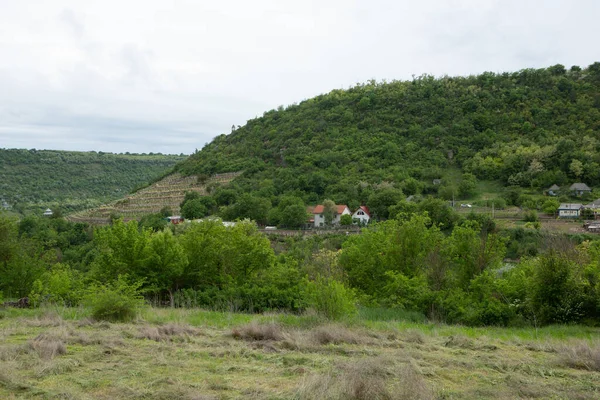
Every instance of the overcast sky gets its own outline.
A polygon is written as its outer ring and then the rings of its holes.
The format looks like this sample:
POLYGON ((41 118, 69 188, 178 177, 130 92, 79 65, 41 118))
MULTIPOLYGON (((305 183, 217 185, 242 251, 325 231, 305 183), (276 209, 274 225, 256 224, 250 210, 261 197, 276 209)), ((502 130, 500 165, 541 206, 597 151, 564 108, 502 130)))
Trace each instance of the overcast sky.
POLYGON ((258 0, 183 1, 125 0, 0 0, 0 148, 23 148, 133 152, 191 153, 219 134, 230 132, 232 124, 239 125, 280 105, 288 105, 337 88, 345 88, 370 79, 406 80, 417 74, 466 75, 489 71, 498 72, 545 67, 559 63, 584 67, 600 59, 598 43, 600 36, 600 0, 489 0, 458 1, 258 0))

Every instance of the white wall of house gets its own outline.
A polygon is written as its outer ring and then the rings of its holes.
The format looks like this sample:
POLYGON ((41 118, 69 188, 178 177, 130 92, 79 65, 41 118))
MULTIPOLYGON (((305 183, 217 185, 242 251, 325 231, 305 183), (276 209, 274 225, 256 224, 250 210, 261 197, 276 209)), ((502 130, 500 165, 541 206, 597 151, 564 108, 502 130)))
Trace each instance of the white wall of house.
POLYGON ((578 209, 570 210, 559 210, 559 217, 568 217, 575 218, 579 217, 580 210, 578 209))
MULTIPOLYGON (((316 227, 320 227, 325 226, 325 219, 324 214, 313 214, 314 216, 314 226, 316 227)), ((352 214, 348 207, 345 207, 342 213, 340 214, 336 214, 332 222, 332 225, 339 225, 341 217, 341 215, 352 215, 352 214)))
POLYGON ((359 223, 365 225, 370 221, 370 216, 363 210, 359 208, 360 209, 356 210, 352 216, 353 220, 358 220, 359 223))

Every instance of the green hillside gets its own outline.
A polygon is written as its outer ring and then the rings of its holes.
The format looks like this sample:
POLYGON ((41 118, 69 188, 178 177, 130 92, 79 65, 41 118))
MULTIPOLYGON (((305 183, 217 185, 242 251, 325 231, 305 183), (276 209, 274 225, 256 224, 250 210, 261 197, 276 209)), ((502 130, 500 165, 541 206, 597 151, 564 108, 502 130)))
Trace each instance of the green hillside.
POLYGON ((117 154, 98 152, 78 152, 46 150, 0 149, 0 207, 4 203, 14 211, 24 213, 38 212, 48 207, 53 208, 59 207, 63 212, 93 207, 124 196, 134 189, 147 184, 163 175, 179 161, 183 160, 185 156, 154 154, 117 154))
POLYGON ((503 185, 544 188, 556 183, 561 185, 582 180, 592 187, 600 183, 600 64, 596 62, 587 68, 555 66, 544 69, 526 69, 516 72, 495 73, 487 72, 477 76, 436 78, 424 75, 409 81, 378 82, 372 81, 344 90, 336 90, 293 105, 272 110, 225 135, 218 136, 209 144, 175 168, 184 174, 208 174, 245 171, 235 182, 239 190, 275 200, 282 194, 294 194, 310 204, 328 198, 341 203, 356 204, 366 201, 379 184, 394 185, 406 194, 417 191, 435 194, 439 187, 432 186, 432 180, 444 176, 447 170, 473 173, 479 180, 497 180, 503 185))

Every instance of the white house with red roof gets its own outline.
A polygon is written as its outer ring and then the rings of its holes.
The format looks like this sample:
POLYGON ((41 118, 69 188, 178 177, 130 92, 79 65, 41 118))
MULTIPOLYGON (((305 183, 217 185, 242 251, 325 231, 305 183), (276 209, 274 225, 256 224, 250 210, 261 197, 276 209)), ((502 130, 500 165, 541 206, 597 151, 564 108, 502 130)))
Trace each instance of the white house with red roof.
MULTIPOLYGON (((320 227, 325 226, 324 205, 317 205, 312 211, 314 219, 314 227, 320 227)), ((336 225, 340 223, 340 219, 342 215, 353 215, 347 205, 336 205, 336 214, 332 222, 333 225, 336 225)))
POLYGON ((352 215, 352 217, 353 221, 354 221, 360 225, 367 225, 369 222, 371 217, 370 214, 368 207, 364 206, 360 206, 352 215))

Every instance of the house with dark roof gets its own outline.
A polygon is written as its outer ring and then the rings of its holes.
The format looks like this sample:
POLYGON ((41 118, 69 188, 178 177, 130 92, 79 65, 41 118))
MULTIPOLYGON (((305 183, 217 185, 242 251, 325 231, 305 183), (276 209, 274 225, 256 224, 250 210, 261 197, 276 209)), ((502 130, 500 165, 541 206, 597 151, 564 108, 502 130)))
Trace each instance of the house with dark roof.
MULTIPOLYGON (((314 227, 320 227, 325 226, 325 222, 324 207, 323 205, 317 205, 312 211, 308 211, 313 215, 313 219, 314 227)), ((353 215, 347 205, 336 205, 336 212, 332 222, 333 225, 337 225, 340 223, 340 219, 342 215, 353 215)))
POLYGON ((583 208, 582 204, 574 203, 561 203, 558 209, 558 214, 559 218, 579 218, 581 214, 581 211, 583 208))
POLYGON ((569 189, 574 195, 579 196, 580 196, 587 193, 591 193, 592 190, 584 183, 575 183, 571 185, 569 189))
POLYGON ((546 194, 550 196, 556 196, 559 194, 560 188, 558 185, 554 184, 549 188, 547 189, 546 194))

